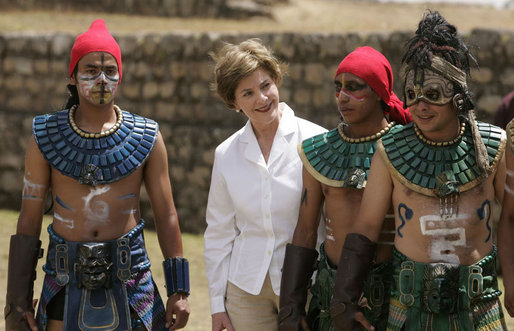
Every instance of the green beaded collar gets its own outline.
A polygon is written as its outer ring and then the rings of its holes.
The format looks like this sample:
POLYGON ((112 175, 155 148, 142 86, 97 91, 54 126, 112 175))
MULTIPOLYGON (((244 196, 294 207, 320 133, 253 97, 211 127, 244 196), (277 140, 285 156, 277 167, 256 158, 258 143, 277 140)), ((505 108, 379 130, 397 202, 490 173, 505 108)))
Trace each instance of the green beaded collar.
POLYGON ((506 130, 508 145, 509 145, 512 152, 513 154, 514 152, 514 119, 513 119, 507 124, 506 129, 506 130))
POLYGON ((298 145, 298 152, 305 168, 314 178, 324 184, 334 187, 352 187, 360 189, 365 187, 372 157, 376 149, 376 141, 387 132, 395 124, 392 123, 375 135, 354 139, 346 137, 342 131, 343 125, 342 123, 336 128, 327 132, 307 139, 298 145))
POLYGON ((440 197, 447 194, 439 190, 448 189, 440 186, 441 181, 451 184, 456 193, 466 191, 481 183, 484 178, 495 170, 503 154, 506 143, 504 130, 486 123, 477 122, 481 137, 487 149, 490 166, 487 174, 482 173, 476 162, 474 144, 470 126, 466 125, 465 132, 460 139, 446 146, 436 146, 422 142, 416 134, 412 122, 402 127, 394 127, 390 133, 377 142, 377 148, 392 174, 396 178, 404 185, 416 192, 429 196, 440 197))

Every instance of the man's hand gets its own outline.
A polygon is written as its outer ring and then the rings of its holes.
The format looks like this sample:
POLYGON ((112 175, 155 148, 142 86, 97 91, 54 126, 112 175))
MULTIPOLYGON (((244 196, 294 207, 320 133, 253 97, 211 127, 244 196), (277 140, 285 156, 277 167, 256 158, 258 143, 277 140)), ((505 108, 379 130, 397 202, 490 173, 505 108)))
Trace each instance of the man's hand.
POLYGON ((358 306, 352 304, 348 304, 340 303, 336 304, 332 303, 330 311, 333 321, 334 325, 339 329, 345 331, 360 331, 362 326, 367 330, 371 331, 375 329, 364 316, 364 314, 359 310, 358 306))
MULTIPOLYGON (((6 329, 10 330, 21 331, 38 331, 37 324, 35 320, 33 311, 24 311, 20 306, 16 306, 15 310, 10 312, 5 316, 6 320, 6 329)), ((37 299, 33 299, 33 308, 35 309, 37 303, 37 299)))
POLYGON ((166 328, 171 331, 172 330, 177 330, 185 327, 188 321, 190 310, 189 304, 186 296, 182 293, 176 293, 169 296, 167 301, 166 308, 166 328))
POLYGON ((311 331, 306 321, 306 317, 302 314, 292 305, 287 305, 289 306, 281 307, 278 318, 279 320, 279 331, 311 331))
POLYGON ((235 331, 234 327, 232 325, 227 313, 225 312, 220 312, 218 313, 212 314, 212 331, 221 331, 226 329, 228 331, 235 331))

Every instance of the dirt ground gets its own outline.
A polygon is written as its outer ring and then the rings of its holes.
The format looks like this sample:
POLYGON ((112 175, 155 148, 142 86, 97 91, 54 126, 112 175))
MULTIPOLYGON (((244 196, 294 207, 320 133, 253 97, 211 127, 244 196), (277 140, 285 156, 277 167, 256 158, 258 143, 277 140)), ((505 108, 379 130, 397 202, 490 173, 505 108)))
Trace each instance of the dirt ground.
POLYGON ((369 0, 289 0, 289 3, 276 6, 273 10, 274 20, 259 18, 244 20, 221 20, 197 18, 186 19, 119 15, 100 13, 65 12, 39 11, 0 11, 0 32, 12 31, 53 32, 66 32, 77 34, 84 31, 95 18, 104 18, 112 34, 126 34, 152 32, 160 33, 172 31, 194 31, 203 32, 207 31, 218 32, 222 31, 263 32, 302 32, 341 33, 354 32, 367 33, 379 31, 413 30, 427 8, 439 11, 464 34, 475 28, 514 30, 514 10, 498 9, 491 6, 447 4, 428 2, 408 4, 396 3, 381 3, 369 0))

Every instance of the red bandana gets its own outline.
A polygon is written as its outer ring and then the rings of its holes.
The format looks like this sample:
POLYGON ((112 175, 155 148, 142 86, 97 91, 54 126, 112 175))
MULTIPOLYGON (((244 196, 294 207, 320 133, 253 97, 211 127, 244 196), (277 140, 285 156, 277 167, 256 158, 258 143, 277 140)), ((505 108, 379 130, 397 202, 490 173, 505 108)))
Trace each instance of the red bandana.
POLYGON ((412 121, 412 117, 408 109, 403 109, 403 102, 396 96, 392 90, 393 84, 393 76, 391 67, 389 61, 381 53, 370 47, 366 46, 356 49, 345 57, 339 65, 335 76, 345 72, 353 74, 361 78, 380 96, 383 101, 387 104, 388 108, 385 112, 389 115, 389 120, 402 124, 406 124, 412 121))
POLYGON ((103 20, 101 19, 97 19, 90 26, 89 30, 77 37, 71 51, 71 57, 69 69, 69 76, 71 77, 78 62, 82 57, 92 52, 106 52, 114 56, 117 62, 120 77, 119 82, 121 84, 122 74, 122 70, 121 51, 118 44, 109 32, 103 20))

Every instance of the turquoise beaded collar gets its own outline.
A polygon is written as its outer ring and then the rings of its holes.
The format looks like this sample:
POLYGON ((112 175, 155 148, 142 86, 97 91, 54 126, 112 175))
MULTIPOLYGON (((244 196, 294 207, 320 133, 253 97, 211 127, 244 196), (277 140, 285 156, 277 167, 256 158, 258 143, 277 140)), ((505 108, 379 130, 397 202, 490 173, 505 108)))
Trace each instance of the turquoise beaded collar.
POLYGON ((480 170, 476 161, 474 144, 471 129, 467 126, 461 138, 445 146, 437 146, 424 142, 417 136, 412 123, 399 127, 393 128, 390 133, 377 142, 377 147, 393 176, 398 179, 401 183, 414 191, 428 196, 441 197, 451 193, 457 193, 466 191, 476 186, 489 174, 495 170, 503 153, 506 143, 506 138, 504 130, 486 123, 477 122, 481 137, 487 149, 490 167, 487 174, 480 170), (451 183, 449 187, 441 187, 440 182, 451 183), (443 192, 449 189, 457 192, 443 192))
POLYGON ((69 118, 69 110, 63 110, 55 113, 36 116, 33 121, 33 132, 36 142, 44 157, 52 166, 64 175, 72 178, 83 184, 95 186, 117 181, 129 175, 142 165, 154 147, 158 133, 158 125, 155 121, 121 110, 122 119, 116 129, 106 135, 82 134, 72 127, 69 118))
POLYGON ((343 130, 343 122, 336 128, 327 132, 307 139, 298 145, 298 151, 306 170, 317 180, 324 184, 335 187, 351 187, 361 189, 365 187, 372 158, 376 148, 376 141, 387 132, 395 124, 392 121, 388 126, 378 133, 368 137, 356 138, 349 138, 344 135, 343 130))

